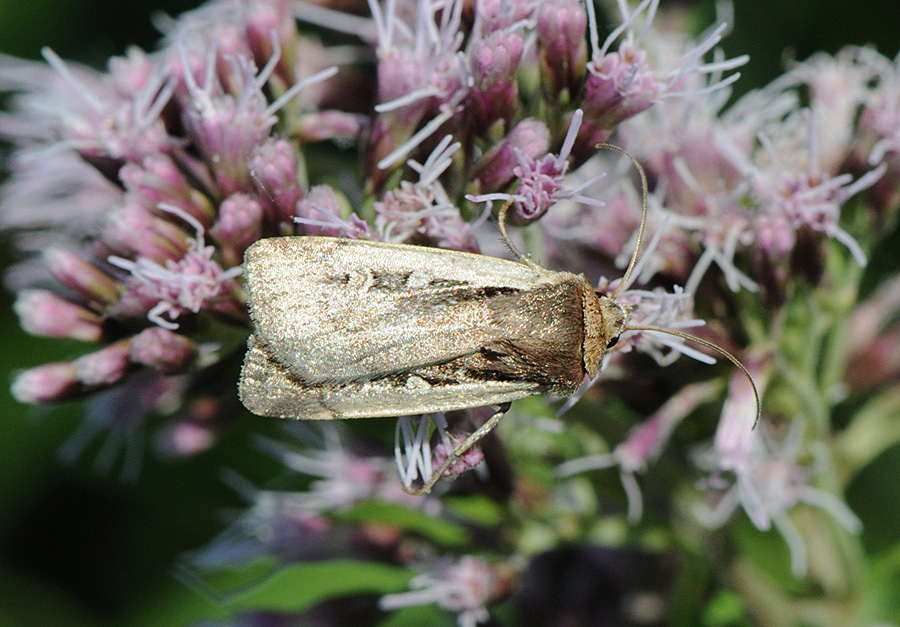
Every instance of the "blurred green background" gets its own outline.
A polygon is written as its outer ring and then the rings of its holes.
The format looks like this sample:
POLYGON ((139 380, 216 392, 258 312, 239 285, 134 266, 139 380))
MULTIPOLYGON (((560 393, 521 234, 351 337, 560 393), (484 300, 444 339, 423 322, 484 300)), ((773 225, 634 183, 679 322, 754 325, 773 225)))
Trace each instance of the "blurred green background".
MULTIPOLYGON (((7 385, 14 370, 80 354, 77 344, 31 338, 21 331, 12 312, 10 294, 0 290, 0 369, 4 384, 0 386, 0 625, 171 625, 224 616, 216 606, 178 581, 173 566, 184 552, 205 545, 244 503, 220 478, 224 467, 260 482, 277 471, 275 463, 249 445, 251 434, 276 433, 278 422, 249 416, 229 428, 215 448, 190 460, 161 460, 147 454, 138 479, 132 484, 120 481, 120 465, 107 472, 94 467, 104 437, 91 444, 75 463, 61 463, 58 453, 81 422, 82 408, 77 403, 51 409, 23 407, 11 399, 7 385)), ((874 44, 883 54, 894 57, 900 45, 900 19, 895 0, 880 0, 852 5, 843 1, 813 2, 736 0, 736 31, 723 42, 729 57, 747 52, 752 57, 737 87, 739 92, 764 84, 781 73, 785 58, 803 59, 819 50, 834 52, 846 44, 874 44)), ((150 18, 155 12, 175 15, 196 5, 182 0, 159 0, 153 3, 73 0, 38 0, 26 3, 4 0, 0 2, 0 52, 30 59, 39 59, 41 46, 50 46, 61 56, 103 68, 109 56, 123 53, 132 44, 150 51, 158 38, 150 18)), ((711 1, 697 4, 698 25, 711 24, 715 10, 711 1)), ((896 477, 871 476, 871 485, 896 494, 896 477)), ((0 241, 0 265, 9 264, 8 241, 0 241)), ((880 467, 898 469, 900 459, 887 460, 880 467)), ((851 497, 851 507, 867 508, 851 497)))

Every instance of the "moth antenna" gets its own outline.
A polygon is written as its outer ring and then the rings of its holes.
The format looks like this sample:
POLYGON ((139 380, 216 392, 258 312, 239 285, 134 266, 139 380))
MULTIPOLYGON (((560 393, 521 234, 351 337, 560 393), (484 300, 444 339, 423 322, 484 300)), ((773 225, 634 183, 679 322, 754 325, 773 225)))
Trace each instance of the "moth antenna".
POLYGON ((663 333, 681 338, 701 345, 720 354, 726 358, 744 374, 751 386, 754 396, 756 407, 756 417, 753 426, 754 430, 761 417, 761 402, 759 392, 751 374, 738 358, 725 349, 714 343, 692 335, 678 331, 652 326, 628 325, 623 328, 621 332, 632 331, 650 331, 663 333))
POLYGON ((595 145, 595 149, 607 149, 617 152, 630 160, 637 170, 641 179, 642 205, 642 214, 634 250, 630 261, 617 287, 611 296, 612 301, 616 299, 620 292, 624 289, 637 262, 643 238, 648 212, 648 204, 649 188, 646 174, 644 169, 637 159, 620 147, 609 143, 600 143, 595 145))
POLYGON ((507 234, 506 225, 506 217, 509 209, 515 200, 511 199, 500 208, 498 215, 498 224, 503 240, 512 253, 523 263, 533 269, 542 273, 546 273, 546 269, 535 262, 529 257, 518 249, 513 243, 507 234))
MULTIPOLYGON (((614 301, 626 284, 630 275, 637 262, 642 242, 648 211, 648 204, 649 188, 645 171, 641 164, 629 153, 616 145, 605 143, 595 144, 595 149, 608 149, 620 153, 632 162, 639 172, 642 188, 642 215, 634 252, 627 268, 618 286, 610 298, 614 301)), ((510 199, 500 209, 498 215, 498 224, 503 240, 514 255, 522 262, 537 271, 546 272, 545 268, 536 263, 516 247, 509 237, 506 228, 506 216, 514 200, 510 199)))

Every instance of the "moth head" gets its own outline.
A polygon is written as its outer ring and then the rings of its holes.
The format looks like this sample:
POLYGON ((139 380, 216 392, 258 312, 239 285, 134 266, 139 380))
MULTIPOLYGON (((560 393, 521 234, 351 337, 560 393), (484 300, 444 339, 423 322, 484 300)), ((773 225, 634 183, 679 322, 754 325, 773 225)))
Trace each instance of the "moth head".
POLYGON ((592 290, 585 290, 583 296, 584 328, 583 362, 586 373, 593 378, 599 372, 605 351, 615 345, 631 317, 632 306, 614 300, 602 294, 598 294, 592 290))

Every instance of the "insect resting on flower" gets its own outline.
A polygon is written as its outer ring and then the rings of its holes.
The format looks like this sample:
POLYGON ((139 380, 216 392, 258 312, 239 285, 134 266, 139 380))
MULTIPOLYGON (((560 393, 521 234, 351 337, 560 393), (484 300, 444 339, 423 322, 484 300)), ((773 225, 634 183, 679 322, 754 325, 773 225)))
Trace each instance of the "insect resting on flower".
POLYGON ((250 311, 256 329, 249 340, 239 388, 241 400, 252 413, 265 416, 318 420, 412 415, 493 405, 499 407, 492 417, 457 445, 443 464, 412 493, 427 493, 452 464, 499 423, 513 401, 535 394, 572 395, 587 377, 597 376, 605 353, 625 331, 663 332, 699 343, 726 356, 753 382, 745 367, 726 350, 699 338, 660 327, 629 325, 632 307, 616 300, 637 262, 647 213, 647 181, 643 170, 633 157, 614 145, 600 144, 625 156, 637 166, 642 180, 643 212, 634 252, 620 284, 610 296, 596 292, 583 275, 544 269, 516 248, 505 231, 509 202, 500 209, 498 220, 502 238, 519 261, 428 247, 329 237, 296 236, 261 239, 246 250, 244 268, 250 311))

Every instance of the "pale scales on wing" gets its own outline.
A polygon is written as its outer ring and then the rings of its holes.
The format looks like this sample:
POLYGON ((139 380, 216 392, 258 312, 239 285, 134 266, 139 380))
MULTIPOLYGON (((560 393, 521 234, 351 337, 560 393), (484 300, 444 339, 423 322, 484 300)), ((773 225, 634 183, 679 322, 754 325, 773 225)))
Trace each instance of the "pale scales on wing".
POLYGON ((599 300, 583 276, 550 271, 518 262, 452 251, 333 238, 298 237, 261 240, 248 251, 245 264, 251 310, 256 326, 241 381, 241 398, 255 413, 301 418, 340 418, 411 414, 503 403, 537 393, 570 394, 587 374, 596 375, 604 347, 625 321, 620 308, 607 299, 599 300))

